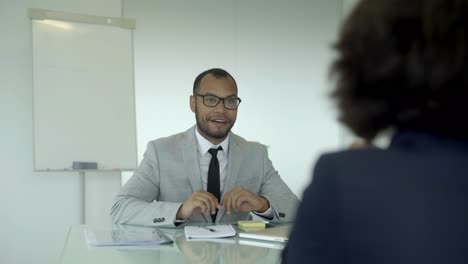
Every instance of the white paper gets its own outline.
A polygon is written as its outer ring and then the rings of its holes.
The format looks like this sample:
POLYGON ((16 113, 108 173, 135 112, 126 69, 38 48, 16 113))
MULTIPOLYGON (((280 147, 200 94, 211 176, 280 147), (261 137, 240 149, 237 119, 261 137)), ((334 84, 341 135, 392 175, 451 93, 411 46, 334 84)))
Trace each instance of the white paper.
POLYGON ((184 230, 185 232, 185 237, 188 239, 204 239, 215 238, 232 237, 236 235, 236 232, 232 225, 213 225, 211 226, 201 226, 203 227, 195 226, 185 226, 184 230))
POLYGON ((127 227, 123 228, 118 228, 111 230, 97 230, 85 229, 85 235, 87 242, 89 246, 135 246, 154 245, 158 245, 171 243, 174 242, 170 239, 163 233, 156 228, 127 227))

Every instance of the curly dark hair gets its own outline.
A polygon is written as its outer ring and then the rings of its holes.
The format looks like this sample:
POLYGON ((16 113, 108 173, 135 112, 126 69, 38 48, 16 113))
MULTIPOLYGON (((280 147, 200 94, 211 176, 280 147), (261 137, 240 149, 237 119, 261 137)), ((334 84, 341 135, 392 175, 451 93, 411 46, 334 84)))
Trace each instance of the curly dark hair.
POLYGON ((233 80, 237 90, 237 84, 235 80, 230 73, 223 69, 219 68, 213 68, 208 70, 207 70, 199 74, 196 78, 193 85, 193 94, 195 94, 199 88, 199 84, 204 76, 211 74, 212 75, 216 78, 230 78, 233 80))
POLYGON ((338 81, 332 95, 337 102, 340 114, 339 119, 360 137, 371 140, 381 131, 388 128, 420 130, 464 139, 468 139, 468 121, 463 121, 468 102, 468 0, 362 0, 344 22, 335 47, 338 56, 331 68, 331 74, 338 81))

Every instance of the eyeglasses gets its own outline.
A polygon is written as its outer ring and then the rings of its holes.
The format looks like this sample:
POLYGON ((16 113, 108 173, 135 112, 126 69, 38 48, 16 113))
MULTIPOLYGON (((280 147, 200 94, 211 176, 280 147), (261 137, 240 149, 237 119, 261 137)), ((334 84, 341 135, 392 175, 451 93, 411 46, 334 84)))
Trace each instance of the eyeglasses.
POLYGON ((241 99, 237 97, 232 97, 222 98, 214 95, 210 95, 194 94, 195 96, 199 96, 203 98, 203 102, 205 106, 211 107, 215 107, 220 103, 218 102, 223 101, 224 107, 230 110, 234 110, 238 108, 238 106, 241 102, 241 99))

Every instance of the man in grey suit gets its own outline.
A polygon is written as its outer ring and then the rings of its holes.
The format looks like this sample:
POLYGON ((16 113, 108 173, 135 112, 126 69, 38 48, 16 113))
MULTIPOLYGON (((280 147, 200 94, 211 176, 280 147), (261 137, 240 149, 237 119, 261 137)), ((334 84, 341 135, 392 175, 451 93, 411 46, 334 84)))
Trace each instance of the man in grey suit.
POLYGON ((233 77, 224 70, 216 68, 203 72, 194 80, 193 93, 190 97, 190 106, 196 117, 196 125, 184 132, 149 142, 143 159, 139 167, 117 196, 111 211, 114 224, 127 224, 149 226, 174 226, 187 221, 194 222, 214 222, 231 223, 240 220, 246 220, 250 212, 273 222, 292 222, 298 200, 281 178, 272 165, 265 146, 257 143, 249 142, 231 132, 237 116, 237 110, 241 100, 238 96, 237 85, 233 77))

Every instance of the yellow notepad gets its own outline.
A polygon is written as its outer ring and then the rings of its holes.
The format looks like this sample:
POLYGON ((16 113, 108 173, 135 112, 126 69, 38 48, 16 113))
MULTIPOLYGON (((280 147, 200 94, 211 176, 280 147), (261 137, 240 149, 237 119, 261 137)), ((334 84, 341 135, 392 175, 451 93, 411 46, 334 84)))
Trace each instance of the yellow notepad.
POLYGON ((258 230, 265 229, 265 223, 261 221, 238 221, 238 227, 243 230, 248 231, 258 230))

